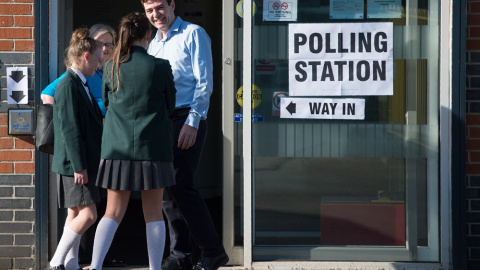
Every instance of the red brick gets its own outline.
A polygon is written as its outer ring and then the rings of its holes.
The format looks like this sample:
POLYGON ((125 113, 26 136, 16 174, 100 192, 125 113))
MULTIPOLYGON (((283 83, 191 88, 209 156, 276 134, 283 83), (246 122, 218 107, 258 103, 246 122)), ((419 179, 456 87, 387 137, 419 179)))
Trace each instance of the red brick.
POLYGON ((8 116, 5 112, 4 114, 0 114, 0 125, 8 125, 8 116))
POLYGON ((13 173, 13 163, 6 163, 2 162, 1 164, 0 162, 0 173, 13 173))
POLYGON ((5 161, 31 161, 32 159, 32 151, 26 151, 28 150, 22 151, 18 151, 6 150, 4 151, 0 151, 0 160, 5 161))
POLYGON ((34 40, 16 40, 15 43, 15 51, 34 51, 34 40))
POLYGON ((5 28, 1 27, 0 30, 0 36, 5 39, 11 38, 22 39, 30 39, 31 37, 31 28, 17 28, 13 27, 5 28))
POLYGON ((469 27, 468 33, 469 33, 468 37, 475 38, 476 38, 480 37, 480 27, 469 27))
POLYGON ((476 139, 478 140, 472 139, 467 139, 466 144, 466 150, 480 150, 480 140, 476 139))
POLYGON ((8 127, 6 126, 0 126, 0 137, 6 137, 10 136, 8 134, 8 127))
POLYGON ((470 154, 470 162, 476 163, 480 162, 480 151, 471 151, 470 154))
POLYGON ((476 14, 471 14, 467 15, 467 24, 468 26, 479 25, 480 19, 480 15, 476 14))
POLYGON ((0 2, 11 2, 13 0, 0 0, 0 2))
POLYGON ((480 127, 470 127, 469 130, 469 136, 472 138, 480 138, 480 127))
POLYGON ((0 149, 13 149, 13 138, 0 138, 0 149))
POLYGON ((32 5, 30 4, 0 4, 0 14, 19 15, 31 15, 32 13, 32 5))
POLYGON ((0 51, 12 51, 13 49, 13 41, 11 40, 0 40, 0 51))
POLYGON ((15 2, 23 2, 30 3, 34 3, 34 0, 12 0, 15 2))
POLYGON ((476 175, 480 174, 480 164, 466 164, 466 174, 469 175, 476 175))
POLYGON ((31 162, 32 163, 15 163, 15 169, 14 173, 35 173, 35 163, 31 162))
POLYGON ((34 16, 14 16, 14 25, 17 26, 29 26, 33 27, 34 25, 34 16))
POLYGON ((469 4, 470 8, 469 11, 473 13, 480 13, 480 3, 478 2, 474 2, 476 3, 471 3, 469 4))
POLYGON ((466 124, 467 126, 478 125, 480 126, 480 115, 476 114, 467 114, 466 117, 466 124))
POLYGON ((12 26, 13 24, 13 20, 12 16, 0 16, 0 26, 4 27, 8 26, 12 26))
POLYGON ((34 149, 34 139, 32 138, 15 138, 15 149, 34 149))

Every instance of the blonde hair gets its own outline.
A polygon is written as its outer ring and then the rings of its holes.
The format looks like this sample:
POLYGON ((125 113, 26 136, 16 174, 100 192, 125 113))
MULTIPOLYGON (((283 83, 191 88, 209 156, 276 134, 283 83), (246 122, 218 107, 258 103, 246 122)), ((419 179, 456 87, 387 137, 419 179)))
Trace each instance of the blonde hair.
POLYGON ((93 39, 89 34, 89 30, 86 28, 78 28, 73 32, 71 37, 70 44, 67 50, 67 59, 70 64, 78 64, 81 57, 84 52, 92 53, 98 49, 101 49, 103 45, 102 43, 93 39))
POLYGON ((108 25, 100 23, 99 23, 90 27, 89 31, 90 33, 90 37, 95 38, 95 37, 105 33, 110 33, 113 38, 114 44, 117 36, 116 33, 113 28, 108 25))

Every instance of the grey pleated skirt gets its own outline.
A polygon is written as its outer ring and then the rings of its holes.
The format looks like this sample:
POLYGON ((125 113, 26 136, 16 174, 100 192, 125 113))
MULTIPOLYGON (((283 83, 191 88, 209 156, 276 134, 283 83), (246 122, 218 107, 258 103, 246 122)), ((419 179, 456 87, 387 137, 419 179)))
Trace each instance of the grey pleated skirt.
POLYGON ((119 190, 139 191, 144 190, 158 189, 168 187, 174 185, 175 183, 174 171, 172 162, 152 161, 116 160, 101 159, 97 176, 96 186, 101 187, 106 189, 119 190))
POLYGON ((87 205, 93 203, 100 202, 101 198, 99 189, 94 185, 95 180, 95 176, 89 176, 89 183, 82 185, 74 183, 74 177, 57 174, 57 192, 58 202, 59 208, 69 208, 79 206, 87 205))

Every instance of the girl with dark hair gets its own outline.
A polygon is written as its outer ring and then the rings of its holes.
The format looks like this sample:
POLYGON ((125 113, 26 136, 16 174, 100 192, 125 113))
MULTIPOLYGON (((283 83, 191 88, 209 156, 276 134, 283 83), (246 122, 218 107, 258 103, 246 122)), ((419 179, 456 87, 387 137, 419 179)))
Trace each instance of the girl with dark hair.
POLYGON ((148 55, 147 50, 151 36, 150 23, 144 14, 132 13, 122 19, 119 28, 119 39, 111 60, 106 63, 102 89, 104 104, 107 111, 104 124, 105 130, 102 139, 101 160, 96 185, 107 189, 107 209, 96 230, 92 259, 90 269, 101 269, 104 258, 112 242, 115 232, 125 213, 129 200, 131 191, 141 191, 143 210, 146 224, 147 242, 150 269, 161 269, 165 237, 165 225, 163 220, 162 207, 163 189, 174 184, 172 137, 172 126, 169 116, 174 109, 176 92, 170 65, 168 61, 148 55))
MULTIPOLYGON (((70 250, 76 250, 72 256, 77 256, 81 235, 95 222, 97 215, 95 203, 100 201, 100 196, 98 188, 94 186, 100 158, 100 151, 102 131, 102 115, 97 103, 91 93, 85 77, 91 77, 103 61, 102 43, 95 40, 89 36, 89 29, 81 28, 74 31, 67 52, 71 66, 64 77, 60 81, 56 89, 53 110, 53 116, 55 137, 54 142, 55 153, 52 163, 52 171, 57 173, 58 204, 60 208, 68 208, 68 212, 63 233, 54 255, 49 265, 53 269, 65 269, 66 257, 70 250)), ((69 266, 69 270, 73 267, 78 267, 78 258, 72 258, 73 266, 69 266)))

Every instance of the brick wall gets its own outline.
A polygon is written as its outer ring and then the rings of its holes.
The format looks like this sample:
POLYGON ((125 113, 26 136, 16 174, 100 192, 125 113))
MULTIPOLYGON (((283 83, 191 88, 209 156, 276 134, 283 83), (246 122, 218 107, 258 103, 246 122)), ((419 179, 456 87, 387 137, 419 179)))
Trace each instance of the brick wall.
POLYGON ((34 268, 34 250, 35 246, 34 223, 34 198, 35 194, 34 181, 34 155, 33 136, 8 136, 8 119, 7 112, 9 108, 33 108, 34 56, 34 0, 0 0, 0 87, 1 91, 0 100, 0 269, 29 269, 34 268), (7 105, 6 68, 15 66, 28 67, 29 105, 7 105))

